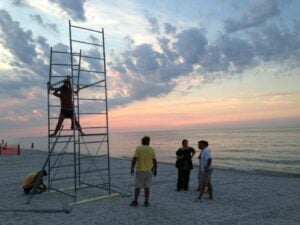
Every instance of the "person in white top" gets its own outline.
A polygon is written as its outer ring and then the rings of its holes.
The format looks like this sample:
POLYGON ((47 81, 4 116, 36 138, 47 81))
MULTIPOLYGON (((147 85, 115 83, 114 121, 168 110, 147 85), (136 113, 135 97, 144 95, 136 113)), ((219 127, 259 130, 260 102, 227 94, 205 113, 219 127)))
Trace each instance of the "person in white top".
POLYGON ((207 141, 203 140, 202 140, 198 142, 198 148, 202 150, 201 155, 201 162, 200 164, 202 176, 201 174, 201 182, 200 186, 199 195, 197 199, 200 200, 202 197, 207 186, 207 190, 209 195, 209 199, 213 200, 213 188, 211 182, 211 175, 213 170, 212 165, 212 155, 210 150, 208 147, 209 143, 207 141))

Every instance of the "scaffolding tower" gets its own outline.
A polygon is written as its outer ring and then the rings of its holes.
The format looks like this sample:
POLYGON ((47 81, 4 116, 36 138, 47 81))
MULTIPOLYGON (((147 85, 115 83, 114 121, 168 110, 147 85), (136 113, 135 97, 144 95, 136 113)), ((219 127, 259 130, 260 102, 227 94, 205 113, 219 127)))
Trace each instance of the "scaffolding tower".
POLYGON ((97 188, 97 196, 111 196, 110 165, 109 142, 108 115, 107 89, 104 29, 96 30, 86 28, 72 25, 69 20, 69 48, 64 45, 56 46, 50 49, 50 63, 48 87, 48 156, 44 167, 48 166, 48 185, 49 189, 72 197, 77 202, 83 199, 92 199, 96 196, 89 196, 91 192, 86 190, 89 188, 97 188), (54 132, 60 113, 60 99, 52 95, 54 90, 61 87, 65 79, 71 80, 73 107, 73 122, 78 121, 84 134, 81 133, 78 126, 71 127, 70 119, 66 118, 63 123, 63 125, 55 136, 50 135, 54 132))

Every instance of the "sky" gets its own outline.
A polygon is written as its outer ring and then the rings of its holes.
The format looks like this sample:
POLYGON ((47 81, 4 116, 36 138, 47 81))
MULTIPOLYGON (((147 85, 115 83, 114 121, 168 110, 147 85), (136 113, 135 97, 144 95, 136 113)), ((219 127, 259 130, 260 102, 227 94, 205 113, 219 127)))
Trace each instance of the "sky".
POLYGON ((43 135, 47 134, 47 92, 46 85, 49 74, 49 56, 51 47, 69 47, 68 25, 70 19, 76 25, 94 29, 104 28, 105 38, 110 132, 186 129, 199 129, 241 127, 251 127, 300 126, 300 18, 299 13, 300 1, 296 0, 186 0, 141 0, 137 1, 123 0, 72 0, 0 0, 0 138, 43 135))

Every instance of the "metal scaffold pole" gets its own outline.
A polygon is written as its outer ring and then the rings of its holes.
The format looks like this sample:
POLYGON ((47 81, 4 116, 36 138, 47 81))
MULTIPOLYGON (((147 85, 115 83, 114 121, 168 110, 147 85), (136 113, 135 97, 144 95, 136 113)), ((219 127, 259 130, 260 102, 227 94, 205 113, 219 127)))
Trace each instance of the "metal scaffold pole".
POLYGON ((61 193, 74 199, 72 205, 99 199, 103 199, 110 196, 116 196, 117 192, 111 193, 110 163, 109 142, 107 88, 106 65, 104 30, 91 29, 72 25, 69 20, 69 51, 63 47, 60 49, 50 49, 49 71, 49 80, 47 84, 48 128, 48 156, 44 164, 43 169, 48 168, 48 187, 50 192, 54 192, 61 193), (70 83, 71 90, 71 107, 66 109, 66 101, 64 95, 65 87, 70 83), (94 189, 94 191, 87 191, 87 189, 94 189))

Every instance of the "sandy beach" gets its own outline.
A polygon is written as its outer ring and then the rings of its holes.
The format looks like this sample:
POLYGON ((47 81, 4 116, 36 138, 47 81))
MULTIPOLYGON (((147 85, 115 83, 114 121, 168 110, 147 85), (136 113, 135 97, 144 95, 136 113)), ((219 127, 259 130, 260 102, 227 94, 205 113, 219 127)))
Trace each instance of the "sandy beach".
POLYGON ((111 182, 114 187, 121 187, 118 190, 125 194, 108 198, 67 207, 73 200, 69 197, 56 192, 52 192, 35 195, 29 205, 26 204, 28 197, 23 194, 22 187, 22 180, 26 175, 34 170, 39 170, 47 156, 47 152, 28 150, 22 150, 20 156, 0 156, 0 163, 1 192, 0 219, 0 225, 20 225, 87 224, 175 224, 250 224, 276 224, 300 224, 300 181, 299 176, 280 174, 270 174, 254 173, 230 170, 215 169, 213 174, 214 200, 210 201, 206 197, 200 202, 193 202, 197 195, 194 190, 197 185, 197 162, 191 174, 190 191, 184 192, 175 192, 176 187, 177 171, 173 164, 158 163, 158 175, 153 180, 150 198, 150 208, 143 207, 143 193, 140 197, 140 204, 137 208, 128 206, 132 199, 132 195, 134 187, 134 177, 129 176, 130 160, 126 159, 111 159, 111 182), (63 210, 67 209, 72 211, 66 214, 63 210))

